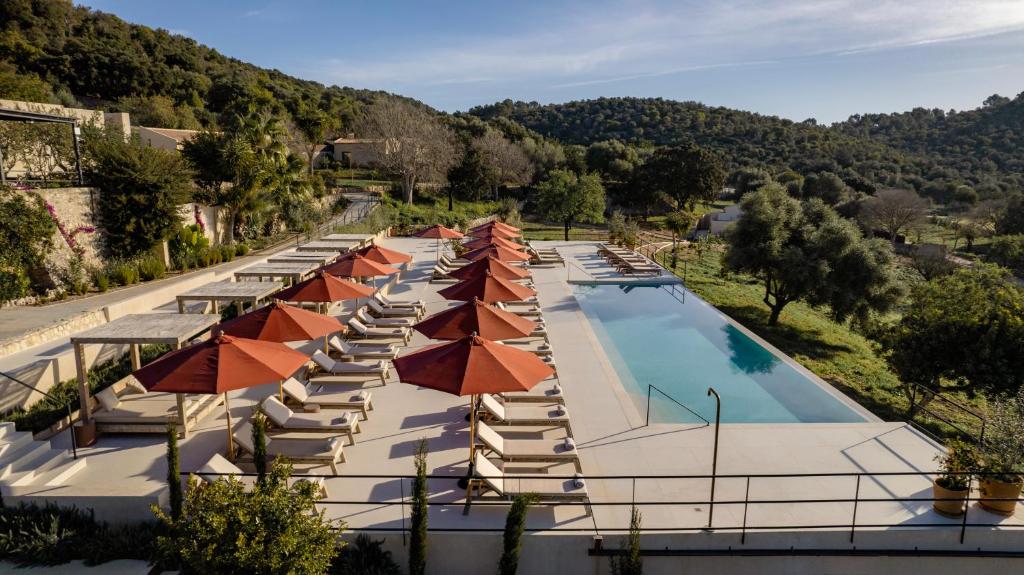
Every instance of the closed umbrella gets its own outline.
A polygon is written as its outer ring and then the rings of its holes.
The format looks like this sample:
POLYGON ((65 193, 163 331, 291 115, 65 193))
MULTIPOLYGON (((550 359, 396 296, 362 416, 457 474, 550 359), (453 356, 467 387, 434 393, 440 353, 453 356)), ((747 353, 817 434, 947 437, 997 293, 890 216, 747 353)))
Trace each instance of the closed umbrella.
POLYGON ((451 342, 430 346, 392 361, 401 382, 461 396, 471 396, 470 409, 470 438, 469 477, 472 473, 475 444, 476 396, 483 393, 498 393, 526 391, 553 374, 553 369, 531 352, 520 350, 512 346, 500 344, 473 334, 451 342))
POLYGON ((458 283, 437 292, 447 299, 452 300, 469 301, 475 298, 487 303, 514 301, 521 301, 536 295, 535 291, 525 286, 495 276, 488 272, 484 274, 458 283))
POLYGON ((527 261, 531 258, 522 252, 504 247, 491 243, 486 246, 473 250, 462 255, 460 259, 474 261, 488 257, 494 257, 503 261, 527 261))
POLYGON ((496 308, 476 298, 474 298, 466 303, 435 314, 414 325, 413 329, 433 339, 455 340, 475 333, 484 338, 491 340, 512 339, 529 336, 537 326, 536 323, 513 313, 496 308))
POLYGON ((438 224, 427 228, 414 234, 415 237, 426 238, 432 238, 437 240, 436 244, 437 260, 439 262, 440 248, 440 241, 443 239, 459 239, 465 236, 461 233, 438 224))
POLYGON ((494 257, 482 258, 462 267, 452 271, 447 274, 451 277, 461 280, 469 279, 485 273, 489 272, 496 277, 509 280, 514 280, 525 279, 531 277, 531 273, 522 268, 509 265, 494 257))
POLYGON ((159 359, 135 371, 133 375, 147 390, 183 394, 224 394, 228 439, 229 457, 234 455, 230 411, 227 392, 281 381, 289 377, 308 362, 308 356, 279 343, 242 338, 221 334, 201 343, 167 353, 159 359))

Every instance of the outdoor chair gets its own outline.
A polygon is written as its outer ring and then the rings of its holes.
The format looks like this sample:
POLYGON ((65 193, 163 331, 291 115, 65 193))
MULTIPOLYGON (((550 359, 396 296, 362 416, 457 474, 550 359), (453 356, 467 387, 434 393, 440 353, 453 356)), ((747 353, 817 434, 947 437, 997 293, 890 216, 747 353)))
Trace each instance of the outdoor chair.
POLYGON ((411 308, 386 308, 374 299, 370 299, 367 303, 368 312, 375 317, 392 318, 418 318, 422 315, 420 310, 411 308))
POLYGON ((397 357, 399 349, 392 344, 384 343, 379 344, 367 343, 355 343, 344 340, 335 335, 329 339, 329 345, 332 350, 344 357, 355 359, 393 359, 397 357))
MULTIPOLYGON (((256 485, 256 477, 249 475, 244 476, 245 472, 219 453, 216 453, 202 466, 193 473, 209 484, 223 478, 232 477, 250 489, 256 485)), ((290 485, 298 481, 309 481, 318 487, 322 495, 326 497, 328 495, 324 478, 319 477, 312 479, 304 478, 288 480, 290 485)), ((237 445, 239 436, 237 431, 234 435, 237 445)), ((251 444, 251 430, 250 432, 250 446, 251 444)))
POLYGON ((535 305, 529 306, 511 306, 505 305, 509 302, 497 302, 497 306, 504 311, 507 311, 523 317, 538 317, 542 316, 542 311, 540 307, 535 305))
POLYGON ((411 330, 408 328, 370 328, 355 318, 351 318, 348 322, 348 326, 352 329, 354 333, 349 334, 353 337, 375 339, 400 339, 406 344, 411 337, 411 330))
POLYGON ((392 299, 378 291, 374 294, 373 299, 385 308, 400 309, 406 308, 418 310, 422 313, 424 313, 426 309, 425 301, 421 299, 413 301, 407 301, 392 299))
POLYGON ((567 435, 572 436, 569 413, 563 404, 535 405, 502 404, 493 395, 483 394, 479 397, 481 407, 480 418, 485 421, 500 425, 555 425, 565 427, 567 435))
POLYGON ((304 384, 293 377, 285 381, 282 386, 286 401, 290 398, 302 405, 304 409, 314 405, 324 408, 333 409, 352 409, 359 410, 364 421, 368 419, 368 411, 373 411, 372 393, 366 390, 350 391, 325 390, 323 385, 318 385, 313 382, 304 384))
POLYGON ((483 422, 477 422, 476 427, 476 440, 481 444, 484 455, 492 454, 507 462, 569 462, 573 463, 577 472, 582 472, 578 450, 572 438, 516 439, 507 439, 483 422))
POLYGON ((266 415, 272 426, 283 432, 328 433, 345 434, 351 443, 355 444, 354 433, 359 432, 359 419, 354 412, 323 411, 315 413, 295 413, 275 396, 270 396, 260 403, 259 410, 266 415))
POLYGON ((414 323, 412 318, 406 317, 394 317, 390 318, 382 317, 374 317, 368 314, 366 306, 356 310, 355 316, 359 321, 370 327, 411 327, 414 323))
POLYGON ((389 372, 389 363, 383 360, 371 361, 338 361, 319 350, 315 350, 311 358, 324 375, 358 375, 379 376, 382 382, 386 382, 389 372))
POLYGON ((499 394, 502 399, 505 403, 554 403, 565 404, 563 389, 557 380, 553 379, 549 381, 539 383, 528 391, 522 392, 506 392, 499 394))
MULTIPOLYGON (((266 437, 266 452, 269 460, 279 457, 284 458, 293 463, 323 465, 329 465, 334 475, 339 475, 337 464, 346 462, 344 451, 344 441, 339 438, 329 438, 275 439, 266 437)), ((246 420, 233 431, 234 444, 251 457, 255 455, 255 450, 252 438, 252 424, 246 420)))
POLYGON ((570 502, 578 502, 583 504, 587 516, 593 514, 583 475, 579 474, 570 478, 549 477, 543 474, 520 474, 506 473, 480 453, 476 453, 474 460, 473 477, 469 482, 464 513, 468 514, 472 501, 476 499, 483 499, 486 493, 493 493, 496 498, 510 501, 518 495, 530 493, 536 495, 538 504, 570 502))

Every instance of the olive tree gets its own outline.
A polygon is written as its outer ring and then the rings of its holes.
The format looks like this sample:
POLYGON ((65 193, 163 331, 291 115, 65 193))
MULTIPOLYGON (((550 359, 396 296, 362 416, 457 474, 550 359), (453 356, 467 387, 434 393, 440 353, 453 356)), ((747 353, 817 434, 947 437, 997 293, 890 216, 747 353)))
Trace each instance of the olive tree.
POLYGON ((894 245, 899 235, 906 232, 922 222, 926 216, 929 205, 928 200, 919 196, 913 191, 901 189, 885 189, 877 192, 875 196, 869 197, 864 203, 862 210, 862 217, 869 226, 879 229, 885 232, 894 245))
POLYGON ((840 322, 851 316, 866 318, 870 311, 885 312, 897 301, 901 293, 894 274, 891 249, 885 241, 865 239, 857 227, 841 217, 819 199, 802 202, 793 198, 779 184, 770 184, 757 191, 747 194, 741 203, 742 216, 728 234, 724 265, 731 271, 750 274, 763 282, 765 288, 763 302, 771 309, 767 324, 775 326, 782 310, 791 302, 801 300, 813 305, 828 306, 832 318, 840 322))
POLYGON ((458 152, 453 132, 436 114, 424 106, 395 98, 383 98, 368 108, 363 119, 361 134, 372 142, 376 162, 383 170, 399 178, 405 202, 411 205, 417 183, 428 181, 439 183, 443 182, 448 170, 457 160, 458 152))
POLYGON ((579 222, 598 223, 602 221, 605 207, 605 192, 599 176, 595 174, 589 174, 578 176, 574 173, 566 170, 554 170, 549 174, 548 178, 538 185, 537 192, 538 211, 544 218, 563 223, 565 240, 569 241, 569 232, 573 223, 579 222))

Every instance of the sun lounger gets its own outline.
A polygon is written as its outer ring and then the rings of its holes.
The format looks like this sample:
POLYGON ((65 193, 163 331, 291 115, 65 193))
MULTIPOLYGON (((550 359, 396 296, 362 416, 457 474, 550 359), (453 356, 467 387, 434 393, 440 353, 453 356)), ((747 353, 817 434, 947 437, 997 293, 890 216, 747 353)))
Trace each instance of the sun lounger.
MULTIPOLYGON (((257 477, 250 475, 243 475, 246 473, 222 455, 218 453, 212 456, 204 465, 193 473, 206 482, 211 483, 228 477, 232 477, 250 489, 256 485, 257 477)), ((307 481, 314 484, 318 489, 322 496, 328 496, 324 477, 289 479, 289 485, 293 485, 299 481, 307 481)), ((236 432, 235 439, 237 445, 239 437, 236 432)))
POLYGON ((592 512, 584 479, 581 474, 571 478, 549 477, 543 474, 518 474, 506 473, 482 454, 477 452, 474 459, 474 475, 467 488, 467 499, 463 514, 468 514, 472 500, 482 499, 489 493, 502 500, 511 500, 517 495, 529 493, 536 494, 538 504, 566 502, 583 502, 586 515, 590 516, 592 512))
POLYGON ((499 394, 505 404, 512 403, 541 403, 550 404, 555 403, 564 404, 565 401, 562 388, 558 381, 553 379, 549 381, 541 382, 528 391, 524 392, 507 392, 499 394))
POLYGON ((506 439, 495 430, 483 422, 477 422, 476 427, 476 441, 483 446, 484 455, 493 454, 504 461, 513 462, 572 462, 578 472, 582 472, 579 456, 575 443, 572 438, 516 439, 506 439))
POLYGON ((375 300, 371 299, 367 305, 369 313, 376 317, 393 318, 419 318, 421 314, 419 310, 408 308, 386 308, 375 300))
MULTIPOLYGON (((96 394, 95 398, 99 404, 93 414, 98 430, 107 433, 165 433, 168 424, 173 423, 181 428, 183 424, 176 394, 157 392, 146 392, 130 385, 126 378, 96 394)), ((185 420, 183 432, 192 429, 201 421, 214 412, 223 402, 223 396, 219 394, 184 395, 183 402, 185 420)))
POLYGON ((327 390, 315 382, 303 383, 294 378, 290 378, 281 385, 286 399, 291 399, 301 404, 305 410, 313 405, 329 409, 352 409, 359 410, 364 421, 368 419, 368 411, 373 411, 372 393, 366 390, 348 391, 327 390))
POLYGON ((347 435, 350 442, 354 443, 354 433, 359 432, 359 420, 355 413, 347 411, 323 411, 315 413, 296 413, 286 406, 275 396, 270 396, 260 403, 259 410, 266 415, 272 426, 284 432, 333 433, 347 435))
POLYGON ((409 328, 370 328, 355 318, 351 318, 348 322, 348 326, 353 329, 352 337, 376 339, 401 339, 403 343, 407 343, 411 336, 411 332, 409 328))
POLYGON ((406 317, 394 317, 390 318, 380 317, 374 317, 367 313, 367 308, 364 307, 357 310, 355 316, 359 321, 370 327, 411 327, 414 323, 412 318, 406 317))
POLYGON ((392 344, 354 343, 344 340, 337 336, 332 336, 329 341, 330 349, 344 357, 355 359, 394 359, 398 354, 398 348, 392 344))
MULTIPOLYGON (((328 438, 277 439, 266 437, 266 450, 268 459, 282 457, 293 463, 308 464, 329 465, 334 475, 339 475, 337 464, 345 462, 344 441, 339 438, 328 438)), ((252 424, 246 420, 233 431, 233 437, 236 445, 249 455, 253 457, 255 451, 252 439, 252 424)))
POLYGON ((501 340, 499 343, 516 347, 516 349, 527 351, 539 356, 549 356, 553 354, 553 350, 550 345, 545 340, 521 338, 519 339, 501 340))
POLYGON ((440 264, 449 269, 461 268, 467 265, 472 262, 464 260, 454 260, 450 258, 446 255, 442 255, 439 260, 440 264))
POLYGON ((435 265, 431 273, 431 282, 438 283, 457 283, 461 281, 456 278, 452 278, 449 274, 452 270, 443 267, 439 265, 435 265))
POLYGON ((338 361, 330 357, 319 350, 315 350, 311 358, 324 375, 359 375, 378 376, 383 384, 389 375, 388 362, 383 360, 369 361, 338 361))
POLYGON ((530 405, 512 404, 504 405, 493 396, 488 394, 481 394, 480 399, 481 410, 480 415, 481 419, 497 425, 555 425, 564 427, 571 438, 572 434, 568 411, 563 404, 543 404, 530 405))
POLYGON ((374 294, 373 299, 386 308, 392 308, 397 309, 406 308, 417 309, 425 312, 426 306, 425 301, 421 299, 417 300, 400 300, 391 298, 379 291, 374 294))
POLYGON ((505 304, 508 302, 497 302, 498 307, 503 310, 524 317, 538 317, 542 315, 542 311, 541 308, 535 305, 527 307, 528 306, 509 306, 505 304))

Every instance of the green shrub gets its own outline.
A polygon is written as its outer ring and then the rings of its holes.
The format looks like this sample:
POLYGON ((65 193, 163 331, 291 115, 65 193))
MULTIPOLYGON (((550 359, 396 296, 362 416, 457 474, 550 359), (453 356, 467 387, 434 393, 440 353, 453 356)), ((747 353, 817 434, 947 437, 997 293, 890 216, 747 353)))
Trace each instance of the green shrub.
POLYGON ((209 254, 210 261, 210 265, 219 265, 222 261, 222 254, 220 248, 213 247, 206 250, 209 254))
POLYGON ((1018 234, 1016 235, 1008 235, 998 236, 993 239, 988 251, 988 259, 992 262, 1012 270, 1017 274, 1024 274, 1024 234, 1018 234))
POLYGON ((27 296, 31 285, 30 276, 33 269, 42 267, 44 256, 53 247, 52 238, 57 228, 43 200, 37 194, 17 192, 6 186, 0 186, 0 221, 5 222, 0 228, 0 303, 27 296))
POLYGON ((292 467, 276 460, 265 481, 248 490, 237 479, 230 477, 206 484, 195 476, 191 476, 180 518, 175 519, 154 505, 154 511, 167 531, 157 539, 158 556, 165 563, 179 566, 184 573, 251 574, 256 575, 286 573, 298 575, 326 573, 337 550, 337 536, 322 510, 316 510, 316 502, 320 499, 318 487, 307 481, 297 481, 291 486, 287 485, 292 467))
POLYGON ((164 262, 156 256, 150 255, 140 260, 138 265, 140 277, 144 281, 150 281, 163 278, 166 272, 166 268, 164 262))
POLYGON ((409 575, 424 575, 426 570, 427 537, 428 523, 428 499, 426 473, 426 467, 427 443, 426 439, 420 439, 417 444, 414 458, 415 472, 416 473, 412 488, 411 531, 410 536, 409 563, 409 575))
POLYGON ((202 249, 198 251, 195 257, 196 267, 202 268, 209 267, 212 261, 211 251, 208 247, 202 249))
POLYGON ((112 280, 118 284, 126 286, 133 285, 139 282, 139 270, 136 262, 128 260, 115 260, 109 264, 109 275, 112 280))
POLYGON ((16 268, 14 269, 0 269, 0 303, 24 297, 28 292, 30 281, 24 270, 16 268))
POLYGON ((533 494, 520 494, 515 497, 506 519, 505 529, 503 536, 503 552, 499 560, 498 567, 499 575, 515 575, 517 571, 521 546, 521 538, 524 531, 526 516, 529 508, 538 498, 533 494))
POLYGON ((643 562, 640 552, 640 544, 642 515, 634 505, 631 509, 630 526, 626 541, 622 544, 623 554, 612 557, 611 566, 612 575, 643 575, 643 562))
POLYGON ((84 560, 87 565, 94 565, 120 559, 148 560, 152 558, 158 526, 153 522, 113 527, 95 520, 91 512, 74 508, 62 507, 49 503, 44 506, 22 504, 16 507, 0 507, 0 559, 11 561, 21 566, 56 565, 75 560, 84 560))
POLYGON ((343 547, 335 558, 329 571, 330 575, 401 575, 401 570, 398 564, 393 560, 391 552, 383 549, 381 540, 372 540, 366 533, 361 533, 356 538, 354 542, 343 547))
POLYGON ((222 261, 229 262, 233 260, 235 256, 236 252, 235 248, 230 245, 221 245, 219 249, 222 261))
POLYGON ((249 250, 249 246, 243 243, 235 244, 235 256, 244 256, 248 254, 249 250))
POLYGON ((106 270, 102 268, 95 268, 90 271, 91 280, 97 291, 102 293, 108 291, 110 284, 110 279, 106 270))
POLYGON ((169 248, 172 260, 177 268, 184 271, 191 267, 197 267, 197 257, 198 253, 209 246, 209 241, 195 223, 178 229, 169 242, 169 248))

